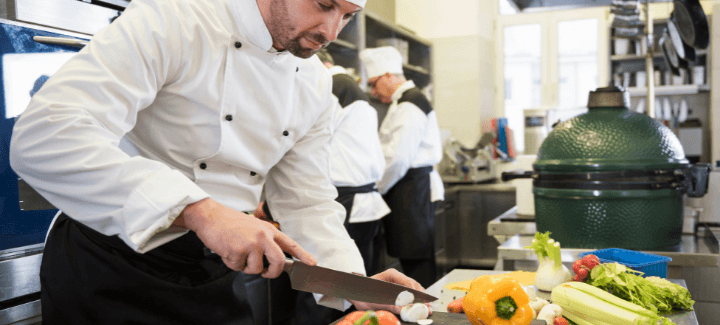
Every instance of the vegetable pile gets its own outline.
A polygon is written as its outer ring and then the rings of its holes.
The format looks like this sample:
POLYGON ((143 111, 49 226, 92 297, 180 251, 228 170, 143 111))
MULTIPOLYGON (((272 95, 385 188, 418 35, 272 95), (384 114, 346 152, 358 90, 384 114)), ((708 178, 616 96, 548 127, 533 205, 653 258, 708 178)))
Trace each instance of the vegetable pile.
POLYGON ((580 325, 605 324, 622 325, 651 324, 655 325, 659 322, 664 325, 673 324, 668 318, 659 316, 655 312, 615 296, 601 289, 582 282, 568 282, 556 287, 551 293, 551 300, 563 308, 563 315, 572 321, 580 325))
POLYGON ((694 303, 689 292, 686 288, 662 278, 656 277, 652 277, 642 278, 642 272, 633 270, 619 263, 606 263, 597 266, 592 269, 589 279, 587 283, 628 301, 644 307, 658 314, 661 312, 668 312, 674 309, 692 310, 694 303))
POLYGON ((531 246, 525 247, 533 249, 536 253, 540 264, 535 276, 535 285, 539 290, 550 291, 555 287, 562 283, 570 281, 572 277, 570 270, 562 264, 560 250, 560 243, 550 238, 550 233, 549 231, 544 234, 537 232, 532 242, 531 246))

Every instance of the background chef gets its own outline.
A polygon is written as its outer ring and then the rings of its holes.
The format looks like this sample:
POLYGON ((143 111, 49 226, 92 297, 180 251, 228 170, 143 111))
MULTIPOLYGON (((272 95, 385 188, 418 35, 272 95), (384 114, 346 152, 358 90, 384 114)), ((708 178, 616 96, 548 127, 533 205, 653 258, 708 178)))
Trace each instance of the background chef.
POLYGON ((402 69, 402 57, 396 48, 388 46, 362 50, 359 57, 365 64, 369 84, 372 88, 371 93, 384 103, 391 104, 379 130, 382 147, 386 163, 386 168, 382 179, 377 185, 392 212, 383 219, 388 255, 399 258, 404 273, 418 281, 424 286, 429 286, 436 281, 436 266, 434 250, 435 218, 435 201, 443 200, 444 190, 441 178, 433 168, 442 159, 442 149, 436 115, 430 103, 412 81, 406 81, 402 69))
MULTIPOLYGON (((64 213, 56 218, 47 237, 41 270, 42 310, 44 323, 99 324, 149 323, 154 324, 253 324, 243 284, 234 269, 271 278, 280 275, 286 251, 304 262, 363 274, 362 257, 342 225, 343 206, 334 201, 336 193, 328 178, 328 144, 334 104, 329 74, 313 53, 335 38, 341 29, 363 7, 365 0, 263 0, 251 1, 211 0, 134 0, 114 23, 94 35, 91 42, 44 84, 14 127, 10 156, 13 170, 64 213), (243 213, 257 206, 262 185, 285 235, 265 222, 243 213), (263 271, 263 255, 270 261, 270 267, 263 271)), ((421 286, 394 270, 374 277, 417 288, 421 286)), ((341 310, 351 303, 330 297, 322 297, 321 303, 341 310)), ((355 302, 358 309, 383 307, 355 302)))

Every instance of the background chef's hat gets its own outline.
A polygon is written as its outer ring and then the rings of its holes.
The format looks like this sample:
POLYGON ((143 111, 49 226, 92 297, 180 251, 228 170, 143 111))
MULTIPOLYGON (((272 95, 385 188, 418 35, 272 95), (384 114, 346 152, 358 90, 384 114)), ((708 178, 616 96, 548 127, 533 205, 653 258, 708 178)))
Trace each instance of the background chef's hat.
POLYGON ((365 6, 366 2, 366 0, 346 0, 349 2, 358 6, 363 7, 365 6))
POLYGON ((383 47, 366 49, 360 52, 359 57, 364 62, 368 78, 376 77, 384 74, 387 72, 394 74, 403 74, 402 65, 402 56, 398 50, 390 46, 383 47))

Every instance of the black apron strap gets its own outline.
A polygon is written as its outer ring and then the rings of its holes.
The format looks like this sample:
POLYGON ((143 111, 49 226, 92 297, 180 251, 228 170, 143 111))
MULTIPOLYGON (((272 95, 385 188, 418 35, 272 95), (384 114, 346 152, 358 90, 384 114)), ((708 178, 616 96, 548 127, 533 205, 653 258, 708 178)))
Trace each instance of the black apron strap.
POLYGON ((144 254, 137 253, 115 236, 106 236, 62 214, 55 222, 46 240, 40 274, 43 324, 226 324, 253 325, 253 319, 242 275, 227 268, 217 255, 205 255, 204 246, 197 236, 192 232, 144 254))
POLYGON ((371 193, 370 192, 378 191, 375 183, 372 183, 360 186, 356 186, 336 187, 338 194, 338 196, 342 196, 350 194, 371 193))

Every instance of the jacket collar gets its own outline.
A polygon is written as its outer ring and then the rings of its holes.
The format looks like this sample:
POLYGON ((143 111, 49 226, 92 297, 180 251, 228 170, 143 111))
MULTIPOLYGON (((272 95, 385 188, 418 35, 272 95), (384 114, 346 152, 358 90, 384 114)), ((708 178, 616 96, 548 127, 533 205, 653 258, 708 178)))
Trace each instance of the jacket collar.
POLYGON ((273 47, 273 42, 272 37, 263 19, 258 6, 256 0, 228 0, 231 4, 231 15, 235 21, 237 28, 243 35, 245 39, 254 45, 265 51, 274 53, 278 52, 273 47))
POLYGON ((404 82, 401 86, 396 89, 391 98, 393 102, 397 102, 402 96, 404 92, 415 87, 416 87, 413 81, 411 80, 407 80, 409 81, 404 82))

